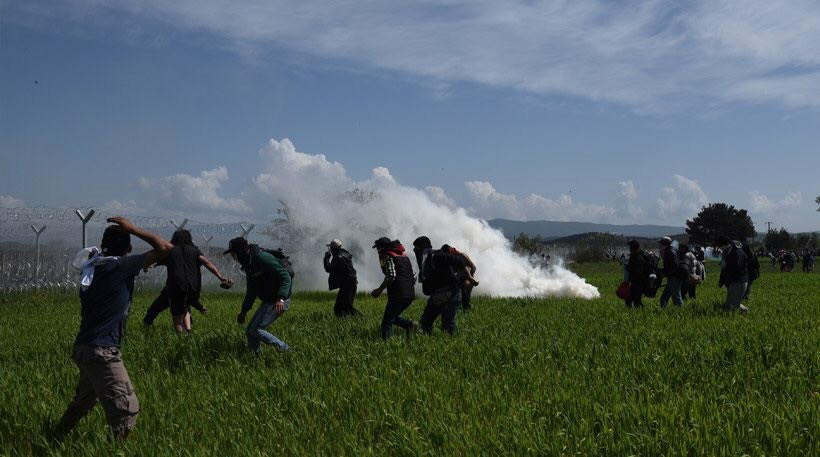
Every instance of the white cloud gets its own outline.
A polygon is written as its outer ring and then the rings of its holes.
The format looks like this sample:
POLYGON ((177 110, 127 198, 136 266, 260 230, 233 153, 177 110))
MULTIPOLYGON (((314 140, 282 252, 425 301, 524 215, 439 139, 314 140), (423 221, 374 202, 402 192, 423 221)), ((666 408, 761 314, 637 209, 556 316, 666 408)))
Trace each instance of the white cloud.
POLYGON ((0 208, 13 208, 24 207, 26 203, 22 200, 11 196, 4 195, 0 195, 0 208))
POLYGON ((622 219, 634 219, 643 215, 643 210, 635 203, 638 197, 638 193, 632 180, 627 181, 620 181, 618 184, 618 195, 615 206, 617 216, 622 219))
POLYGON ((556 199, 551 199, 535 194, 531 194, 526 200, 528 212, 527 213, 531 219, 542 219, 560 221, 573 221, 602 222, 611 219, 616 213, 615 209, 601 205, 591 205, 574 201, 570 195, 562 195, 556 199))
POLYGON ((497 217, 515 219, 525 219, 525 216, 519 205, 517 197, 513 194, 504 194, 497 191, 490 182, 483 181, 469 181, 464 183, 471 198, 472 202, 480 216, 488 219, 497 217))
POLYGON ((105 22, 118 30, 133 30, 133 16, 164 23, 174 28, 214 34, 241 52, 283 48, 357 67, 381 69, 427 79, 422 84, 435 87, 452 82, 466 81, 548 95, 556 94, 576 96, 591 100, 613 102, 645 110, 664 110, 694 103, 706 107, 715 103, 772 101, 788 105, 820 107, 820 52, 820 2, 813 0, 696 0, 684 3, 659 0, 504 2, 485 0, 404 3, 372 0, 299 2, 268 0, 229 2, 218 0, 128 0, 103 4, 81 0, 66 0, 61 8, 30 8, 9 3, 12 18, 41 15, 105 22))
POLYGON ((661 193, 661 197, 656 200, 656 204, 653 209, 653 213, 657 218, 668 221, 674 218, 679 218, 684 219, 692 217, 704 206, 708 203, 709 199, 696 180, 692 180, 680 175, 674 175, 675 187, 667 187, 662 189, 661 193))
POLYGON ((794 192, 789 192, 780 202, 772 202, 769 197, 761 193, 757 189, 748 193, 749 201, 750 211, 754 213, 770 213, 777 212, 779 213, 792 211, 800 208, 802 204, 802 194, 800 191, 794 192))
POLYGON ((428 186, 424 188, 424 189, 433 201, 438 204, 445 206, 451 209, 456 209, 458 206, 456 202, 451 198, 447 195, 443 188, 435 186, 428 186))
POLYGON ((185 174, 179 174, 158 178, 140 177, 137 182, 137 187, 147 205, 151 208, 197 214, 212 212, 225 212, 235 214, 247 214, 251 212, 250 207, 241 198, 227 198, 220 196, 218 192, 224 182, 229 179, 228 172, 225 167, 219 167, 213 170, 201 172, 199 176, 193 176, 185 174))

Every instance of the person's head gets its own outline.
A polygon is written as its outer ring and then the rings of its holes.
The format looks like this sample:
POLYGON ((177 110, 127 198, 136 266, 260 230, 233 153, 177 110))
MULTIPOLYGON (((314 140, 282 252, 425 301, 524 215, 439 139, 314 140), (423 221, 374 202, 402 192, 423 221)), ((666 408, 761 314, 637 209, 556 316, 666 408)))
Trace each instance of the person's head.
POLYGON ((191 233, 188 229, 177 229, 173 234, 171 239, 171 243, 175 246, 181 246, 185 245, 192 246, 194 245, 191 233))
POLYGON ((230 240, 228 248, 223 254, 224 255, 229 254, 244 267, 250 264, 250 248, 246 239, 242 237, 237 237, 230 240))
POLYGON ((715 242, 716 246, 723 247, 729 245, 730 241, 731 241, 728 236, 724 235, 720 235, 716 238, 715 242))
POLYGON ((101 242, 101 248, 103 256, 124 256, 131 252, 132 248, 130 234, 126 232, 118 225, 110 225, 105 230, 101 242))
POLYGON ((672 240, 669 236, 665 236, 658 240, 658 242, 663 250, 664 249, 672 245, 672 240))
POLYGON ((680 243, 678 249, 680 254, 684 254, 689 252, 689 248, 688 244, 682 243, 680 243))
POLYGON ((338 239, 333 239, 329 244, 328 242, 327 247, 331 250, 329 251, 335 252, 339 251, 342 247, 342 242, 338 239))
POLYGON ((390 239, 386 237, 382 237, 374 241, 374 243, 373 248, 378 249, 376 250, 380 252, 389 247, 392 243, 390 239))
POLYGON ((414 251, 419 252, 423 251, 427 249, 432 249, 432 244, 430 239, 426 236, 419 236, 413 243, 414 251))
POLYGON ((640 248, 640 243, 636 240, 633 239, 628 242, 629 249, 631 253, 636 253, 640 248))

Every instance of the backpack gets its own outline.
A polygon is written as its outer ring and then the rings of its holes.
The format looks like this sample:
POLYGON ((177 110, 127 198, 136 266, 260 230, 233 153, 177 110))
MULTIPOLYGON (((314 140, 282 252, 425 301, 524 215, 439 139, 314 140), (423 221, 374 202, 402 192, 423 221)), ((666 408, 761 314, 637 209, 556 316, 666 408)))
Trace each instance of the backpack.
MULTIPOLYGON (((423 255, 423 259, 420 265, 418 279, 422 284, 422 292, 426 295, 430 295, 437 291, 430 289, 430 283, 429 279, 438 273, 438 269, 435 266, 433 260, 436 255, 442 251, 429 249, 424 251, 423 255)), ((457 276, 451 267, 448 267, 448 272, 444 272, 452 279, 457 279, 457 276)))
POLYGON ((658 258, 643 252, 642 255, 647 267, 647 274, 644 291, 643 290, 644 295, 650 298, 654 298, 660 285, 661 272, 658 266, 658 258))
POLYGON ((679 254, 677 262, 675 276, 682 281, 686 282, 690 281, 694 274, 694 266, 691 258, 684 254, 679 254))
POLYGON ((295 274, 292 264, 288 256, 284 254, 282 248, 273 249, 261 248, 262 251, 270 254, 277 259, 286 270, 292 279, 294 278, 295 274))

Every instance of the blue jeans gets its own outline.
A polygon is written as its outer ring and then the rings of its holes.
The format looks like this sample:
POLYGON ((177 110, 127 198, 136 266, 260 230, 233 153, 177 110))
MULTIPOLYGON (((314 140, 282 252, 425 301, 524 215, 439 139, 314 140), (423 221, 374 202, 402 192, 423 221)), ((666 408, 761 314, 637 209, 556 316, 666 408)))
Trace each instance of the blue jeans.
POLYGON ((393 324, 406 330, 410 328, 412 320, 411 321, 399 315, 408 308, 414 299, 412 298, 394 298, 388 297, 388 298, 381 325, 381 333, 383 338, 387 339, 392 336, 393 330, 393 324))
POLYGON ((426 306, 420 319, 420 324, 422 331, 428 334, 432 332, 432 327, 435 320, 441 315, 442 321, 442 329, 452 335, 456 330, 456 315, 461 302, 461 292, 458 286, 442 292, 432 294, 429 298, 426 306))
POLYGON ((246 334, 250 350, 256 354, 260 354, 260 343, 277 346, 282 351, 288 350, 288 345, 266 330, 276 319, 288 309, 291 303, 291 298, 284 301, 284 309, 282 313, 278 313, 275 308, 275 303, 271 302, 263 302, 259 307, 251 319, 246 328, 246 334))
POLYGON ((665 307, 668 303, 670 296, 675 306, 683 306, 683 299, 681 293, 681 282, 678 278, 672 277, 668 277, 667 284, 664 289, 660 298, 660 306, 665 307))

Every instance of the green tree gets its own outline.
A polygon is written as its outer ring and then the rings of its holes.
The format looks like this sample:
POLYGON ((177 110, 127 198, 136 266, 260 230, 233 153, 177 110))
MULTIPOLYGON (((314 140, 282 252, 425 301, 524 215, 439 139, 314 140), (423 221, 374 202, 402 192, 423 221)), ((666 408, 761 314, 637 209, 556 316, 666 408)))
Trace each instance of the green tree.
POLYGON ((775 251, 783 249, 787 250, 792 248, 794 240, 789 232, 782 228, 778 231, 773 230, 768 232, 764 240, 765 245, 767 250, 771 251, 775 251))
POLYGON ((539 236, 529 236, 522 232, 513 239, 513 249, 517 252, 529 254, 534 254, 540 251, 544 244, 544 240, 539 236))
POLYGON ((742 241, 755 235, 755 230, 753 222, 745 209, 738 209, 731 205, 724 203, 713 203, 702 208, 700 212, 691 220, 686 221, 686 232, 689 236, 689 243, 697 245, 708 245, 713 243, 718 236, 725 235, 732 239, 742 241))

